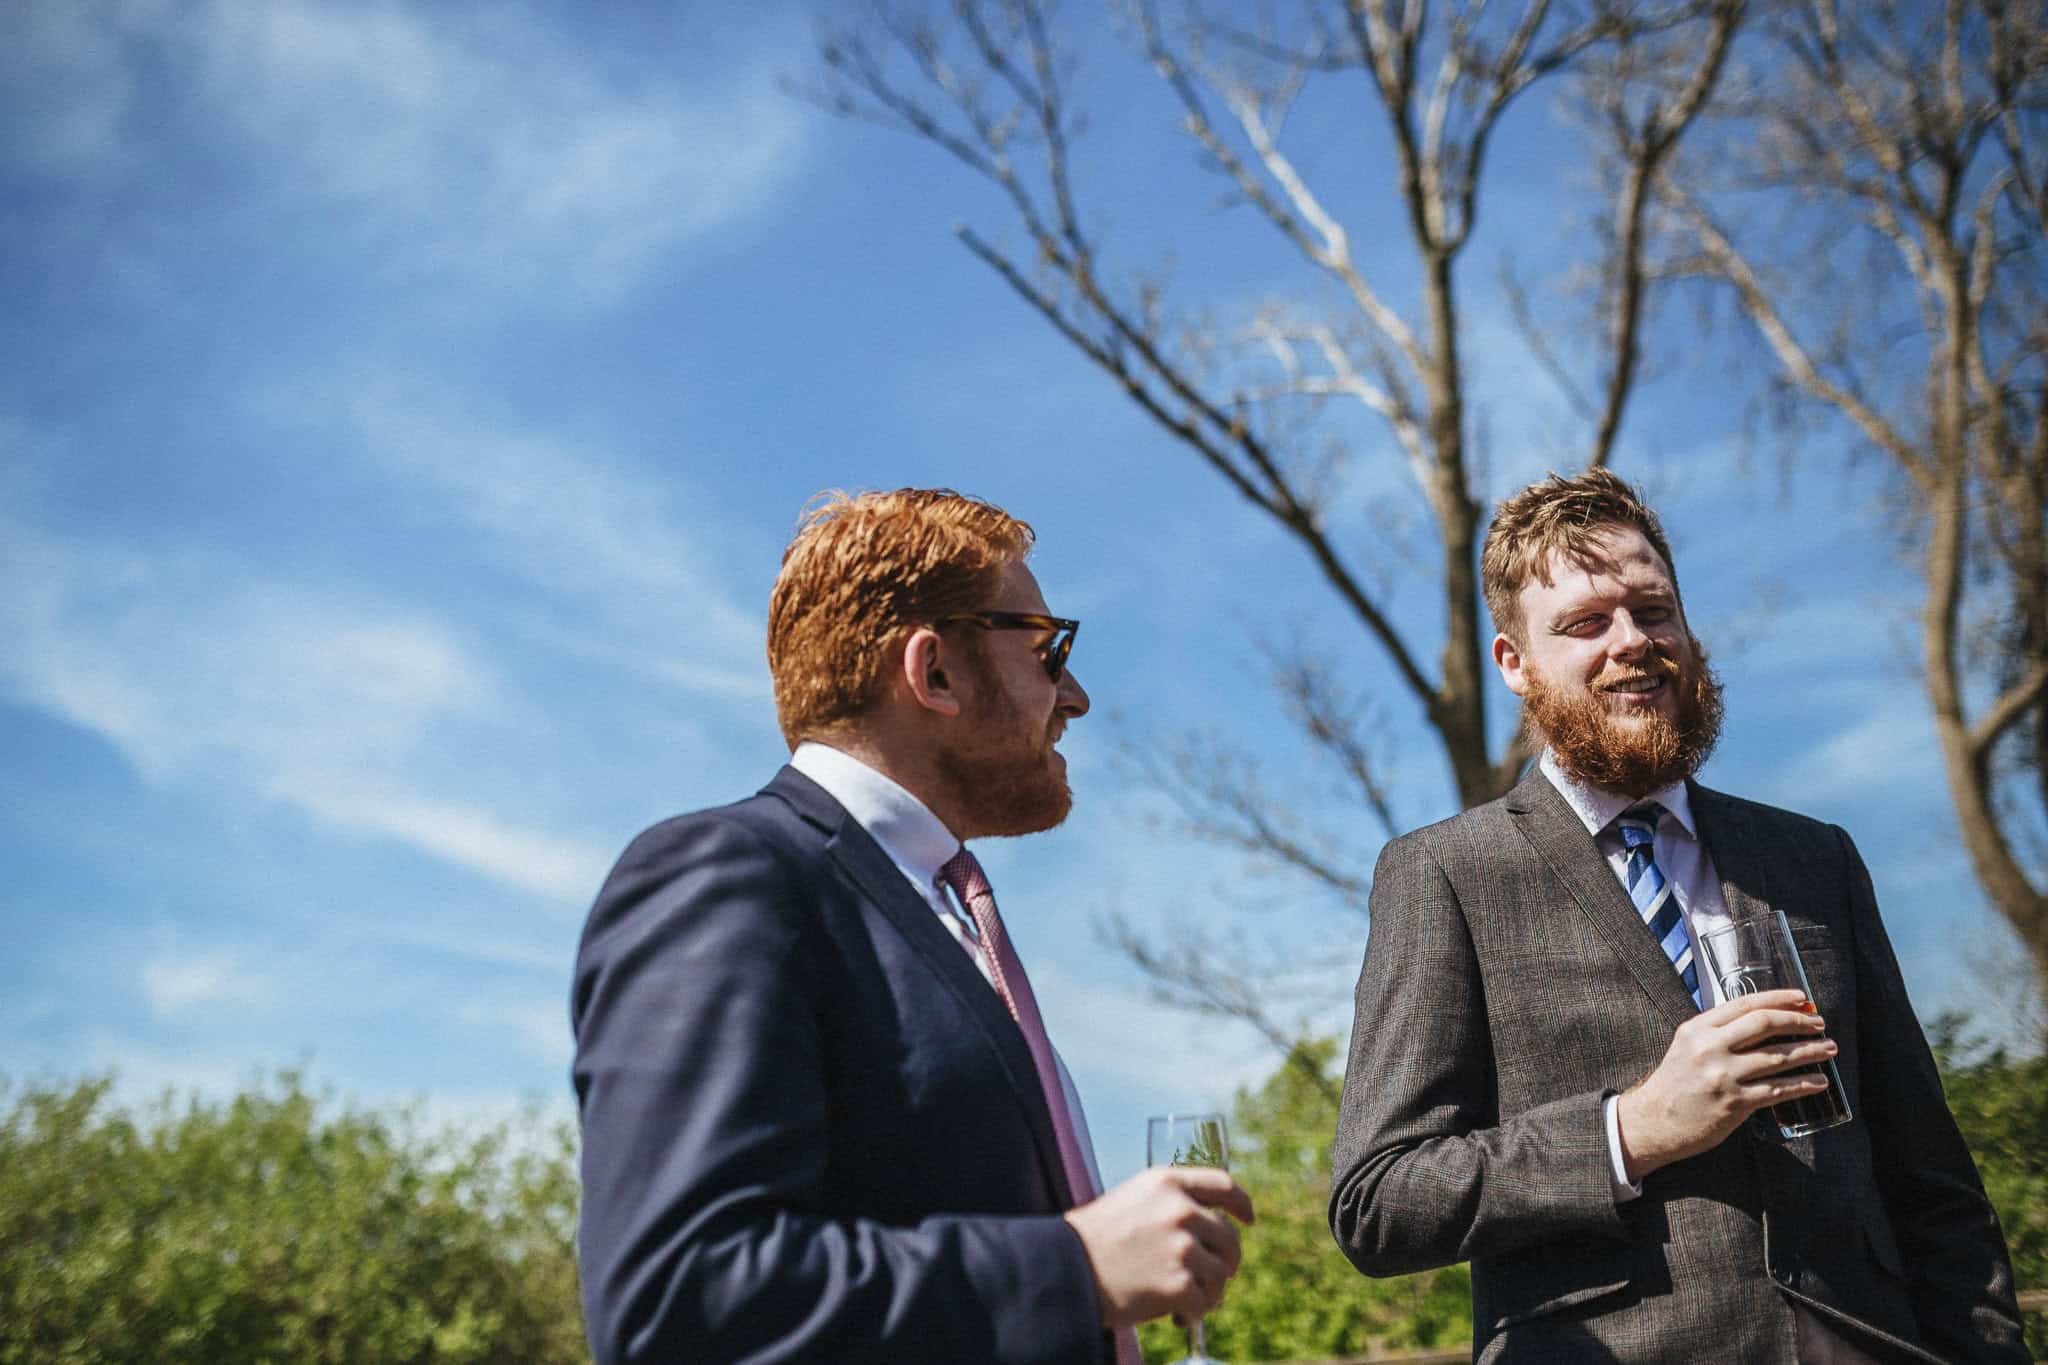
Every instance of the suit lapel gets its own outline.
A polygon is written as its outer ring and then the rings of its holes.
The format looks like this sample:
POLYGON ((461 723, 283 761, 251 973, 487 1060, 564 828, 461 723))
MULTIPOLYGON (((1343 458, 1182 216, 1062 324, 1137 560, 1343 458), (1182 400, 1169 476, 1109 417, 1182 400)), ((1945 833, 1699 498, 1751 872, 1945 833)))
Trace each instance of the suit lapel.
POLYGON ((1689 796, 1700 841, 1716 872, 1727 911, 1732 919, 1741 920, 1770 913, 1774 908, 1761 839, 1744 805, 1689 781, 1689 796))
POLYGON ((917 950, 938 979, 951 990, 977 1024, 1018 1099, 1051 1189, 1064 1192, 1067 1206, 1077 1202, 1078 1193, 1068 1189, 1051 1118, 1030 1051, 1017 1024, 969 957, 874 839, 825 790, 793 768, 785 766, 763 791, 781 798, 826 835, 826 852, 848 881, 917 950))
POLYGON ((1506 798, 1506 807, 1523 834, 1644 991, 1654 1006, 1676 1026, 1699 1011, 1662 949, 1645 928, 1627 894, 1578 815, 1539 768, 1534 766, 1506 798))

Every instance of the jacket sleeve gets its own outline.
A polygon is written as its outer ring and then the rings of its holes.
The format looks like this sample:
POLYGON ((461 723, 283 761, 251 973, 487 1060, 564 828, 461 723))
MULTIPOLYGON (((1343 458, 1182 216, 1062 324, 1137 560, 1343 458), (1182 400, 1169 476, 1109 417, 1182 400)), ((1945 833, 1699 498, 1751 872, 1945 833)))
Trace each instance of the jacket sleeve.
POLYGON ((1369 939, 1356 994, 1354 1023, 1334 1148, 1330 1225, 1339 1246, 1360 1270, 1379 1277, 1508 1254, 1558 1239, 1626 1236, 1615 1202, 1600 1091, 1566 1096, 1501 1120, 1493 1080, 1495 1058, 1479 961, 1457 896, 1423 831, 1389 843, 1379 859, 1371 894, 1369 939))
POLYGON ((730 813, 705 813, 655 828, 628 849, 598 897, 579 953, 572 1002, 584 1181, 578 1243, 587 1330, 597 1362, 981 1360, 1046 1365, 1098 1361, 1103 1339, 1094 1281, 1078 1239, 1060 1217, 933 1216, 907 1227, 828 1215, 835 1204, 824 1184, 832 1131, 820 1045, 822 992, 815 913, 789 862, 730 813))
POLYGON ((1926 1347, 1946 1360, 2027 1362, 2006 1242, 1970 1155, 1944 1099, 1938 1072, 1905 990, 1898 964, 1880 917, 1870 876, 1846 831, 1832 827, 1846 862, 1855 946, 1862 1112, 1855 1119, 1868 1125, 1875 1176, 1908 1277, 1912 1307, 1926 1347))

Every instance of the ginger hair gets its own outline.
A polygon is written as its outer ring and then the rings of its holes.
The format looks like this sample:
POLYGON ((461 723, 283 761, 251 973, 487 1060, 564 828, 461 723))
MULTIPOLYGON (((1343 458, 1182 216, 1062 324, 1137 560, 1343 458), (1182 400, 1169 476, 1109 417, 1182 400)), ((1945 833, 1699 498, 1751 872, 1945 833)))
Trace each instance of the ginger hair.
POLYGON ((1496 630, 1520 646, 1524 642, 1518 595, 1532 577, 1549 587, 1553 554, 1568 560, 1597 559, 1601 553, 1599 538, 1617 526, 1637 529, 1663 559, 1676 592, 1677 576, 1670 548, 1659 519, 1635 487, 1604 468, 1594 468, 1567 479, 1554 473, 1501 501, 1487 533, 1481 556, 1481 586, 1496 630))
POLYGON ((1005 568, 1026 558, 1036 537, 1031 527, 990 503, 946 489, 901 489, 889 492, 823 492, 806 504, 770 595, 767 651, 780 727, 791 749, 806 738, 824 738, 853 726, 881 701, 897 644, 906 632, 988 603, 1005 568))

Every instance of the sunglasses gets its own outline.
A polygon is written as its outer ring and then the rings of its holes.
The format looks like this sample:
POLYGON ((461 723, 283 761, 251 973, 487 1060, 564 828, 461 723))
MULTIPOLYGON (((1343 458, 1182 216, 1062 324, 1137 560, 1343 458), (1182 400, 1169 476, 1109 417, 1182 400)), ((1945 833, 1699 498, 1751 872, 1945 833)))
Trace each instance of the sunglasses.
POLYGON ((958 613, 942 618, 934 624, 940 627, 962 622, 972 623, 989 630, 1027 630, 1056 632, 1054 638, 1040 649, 1040 658, 1050 679, 1057 683, 1063 674, 1080 621, 1038 614, 990 610, 958 613))

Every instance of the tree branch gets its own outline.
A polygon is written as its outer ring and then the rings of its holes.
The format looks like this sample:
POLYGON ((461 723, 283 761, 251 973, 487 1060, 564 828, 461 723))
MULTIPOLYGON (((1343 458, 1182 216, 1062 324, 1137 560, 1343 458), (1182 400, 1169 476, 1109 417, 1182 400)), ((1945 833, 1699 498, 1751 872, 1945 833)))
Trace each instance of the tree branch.
MULTIPOLYGON (((1628 166, 1618 215, 1623 227, 1614 268, 1617 277, 1616 320, 1611 330, 1613 355, 1602 409, 1588 462, 1590 467, 1603 467, 1610 461, 1640 362, 1639 333, 1647 286, 1643 260, 1645 249, 1644 218, 1658 176, 1669 154, 1697 117, 1718 81, 1746 6, 1740 0, 1716 5, 1707 45, 1699 62, 1668 109, 1652 104, 1639 131, 1627 135, 1628 166)), ((1619 88, 1615 92, 1617 120, 1624 119, 1619 88)))
POLYGON ((1744 309, 1791 378, 1812 396, 1826 402, 1848 417, 1872 442, 1889 453, 1923 489, 1931 488, 1935 475, 1914 446, 1903 438, 1883 417, 1850 390, 1824 377, 1791 331, 1757 273, 1695 199, 1671 183, 1666 176, 1659 191, 1684 214, 1709 258, 1735 287, 1744 309))
POLYGON ((2048 701, 2048 661, 2036 661, 2019 682, 1999 695, 1980 715, 1969 731, 1968 746, 1976 762, 1983 763, 1998 740, 2029 712, 2048 701))

